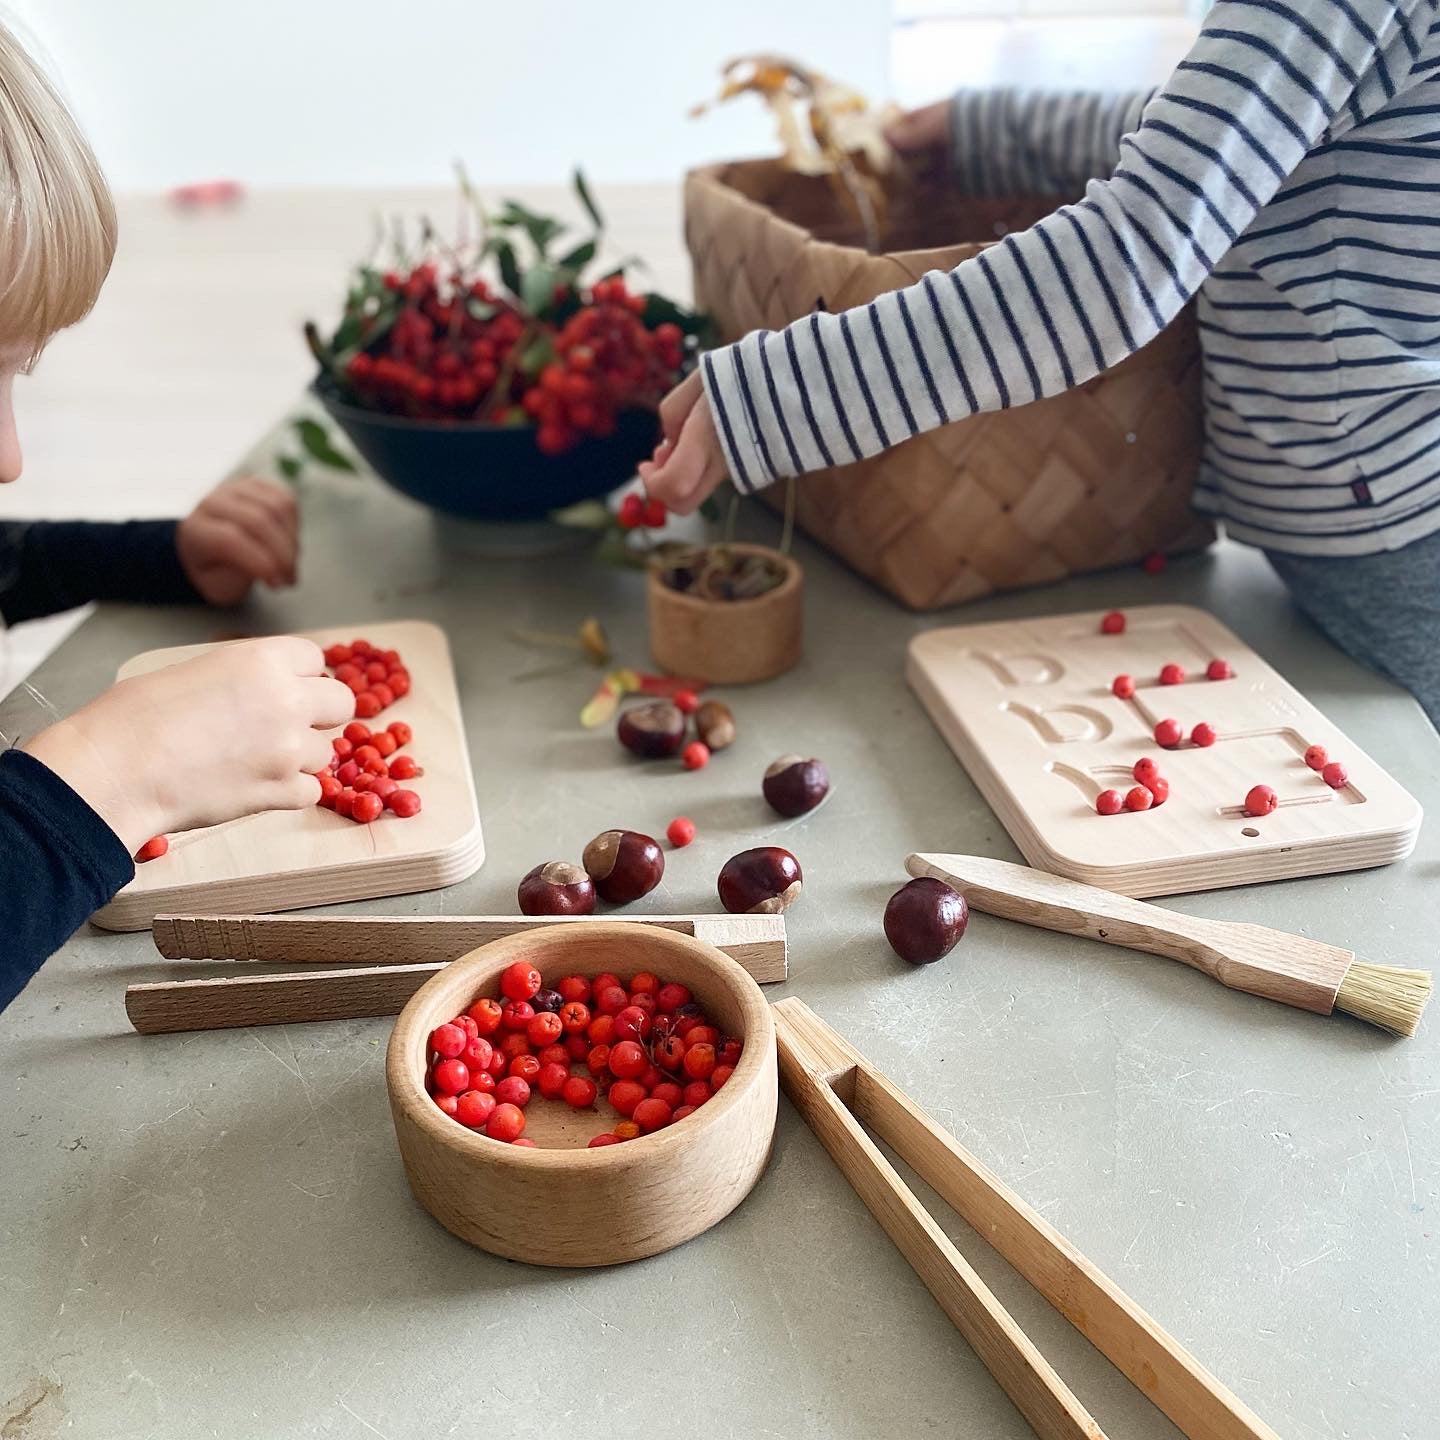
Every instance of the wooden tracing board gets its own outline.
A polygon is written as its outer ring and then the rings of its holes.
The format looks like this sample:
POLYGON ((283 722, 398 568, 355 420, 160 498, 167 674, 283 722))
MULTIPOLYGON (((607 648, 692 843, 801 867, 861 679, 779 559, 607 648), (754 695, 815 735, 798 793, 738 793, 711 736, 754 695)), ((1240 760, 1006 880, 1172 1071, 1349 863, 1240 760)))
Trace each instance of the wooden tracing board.
MULTIPOLYGON (((910 646, 906 677, 946 739, 1031 865, 1133 897, 1169 894, 1382 865, 1404 857, 1414 846, 1422 816, 1418 803, 1238 637, 1207 612, 1181 605, 1129 610, 1125 634, 1102 635, 1099 612, 941 629, 917 636, 910 646), (1166 804, 1148 811, 1101 817, 1093 804, 1103 788, 1130 789, 1133 763, 1146 754, 1155 758, 1172 787, 1166 804), (1349 785, 1334 791, 1302 759, 1311 744, 1319 744, 1348 768, 1349 785), (1280 806, 1268 817, 1254 819, 1243 812, 1246 793, 1258 783, 1276 790, 1280 806), (1152 738, 1157 721, 1177 718, 1187 738, 1178 750, 1163 751, 1152 738), (1201 720, 1213 724, 1220 738, 1209 748, 1194 747, 1187 736, 1201 720), (1130 701, 1113 696, 1110 683, 1121 672, 1134 676, 1138 688, 1130 701), (1185 683, 1162 687, 1158 671, 1172 660, 1186 668, 1185 683), (1210 682, 1204 670, 1216 656, 1230 662, 1234 678, 1210 682)), ((951 837, 919 837, 938 846, 951 837)))
MULTIPOLYGON (((415 737, 404 753, 413 754, 426 773, 406 784, 422 797, 421 813, 405 821, 387 813, 371 825, 358 824, 322 808, 270 812, 171 837, 167 855, 137 866, 136 878, 92 918, 95 924, 114 931, 147 928, 157 913, 276 911, 434 889, 455 883, 478 871, 484 859, 483 837, 448 642, 438 626, 411 620, 306 632, 322 646, 364 635, 378 648, 399 650, 412 678, 412 690, 370 723, 378 727, 400 719, 411 725, 415 737)), ((151 651, 131 659, 119 672, 120 679, 162 668, 214 647, 194 646, 151 651)))

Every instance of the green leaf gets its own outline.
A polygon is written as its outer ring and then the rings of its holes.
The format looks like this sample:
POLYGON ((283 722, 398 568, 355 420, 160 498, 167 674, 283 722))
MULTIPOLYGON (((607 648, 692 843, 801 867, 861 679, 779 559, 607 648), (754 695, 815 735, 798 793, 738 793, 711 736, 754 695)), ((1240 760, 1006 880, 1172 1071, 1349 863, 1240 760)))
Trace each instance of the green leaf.
POLYGON ((331 468, 354 474, 358 473, 357 467, 350 459, 334 447, 324 426, 310 417, 299 417, 293 423, 300 442, 306 454, 316 462, 331 468))
POLYGON ((581 170, 577 167, 574 173, 573 184, 577 196, 595 228, 597 234, 604 231, 605 223, 581 170))
POLYGON ((542 333, 532 340, 523 352, 518 362, 521 372, 532 379, 539 374, 542 369, 554 359, 556 353, 550 335, 542 333))
POLYGON ((656 293, 648 293, 645 297, 645 308, 640 318, 646 327, 652 329, 663 323, 673 323, 687 335, 701 336, 708 332, 712 324, 710 316, 692 310, 656 293))
POLYGON ((566 230, 565 226, 552 217, 541 215, 528 209, 514 200, 507 200, 501 213, 494 223, 501 226, 521 228, 528 235, 540 258, 545 259, 549 243, 566 230))
POLYGON ((571 271, 576 275, 595 258, 599 242, 593 238, 574 248, 558 260, 558 265, 561 269, 571 271))
POLYGON ((559 273, 553 265, 542 261, 535 264, 526 271, 522 280, 520 295, 523 305, 530 314, 536 316, 544 314, 552 305, 555 286, 560 278, 559 273))
POLYGON ((284 453, 277 458, 277 467, 284 478, 289 481, 294 482, 298 479, 303 469, 304 461, 298 457, 284 453))
POLYGON ((502 281, 509 292, 514 296, 519 297, 521 290, 521 273, 513 246, 508 240, 498 239, 492 242, 502 281))
POLYGON ((499 313, 499 306, 482 301, 472 296, 467 298, 466 305, 467 313, 478 322, 486 322, 499 313))

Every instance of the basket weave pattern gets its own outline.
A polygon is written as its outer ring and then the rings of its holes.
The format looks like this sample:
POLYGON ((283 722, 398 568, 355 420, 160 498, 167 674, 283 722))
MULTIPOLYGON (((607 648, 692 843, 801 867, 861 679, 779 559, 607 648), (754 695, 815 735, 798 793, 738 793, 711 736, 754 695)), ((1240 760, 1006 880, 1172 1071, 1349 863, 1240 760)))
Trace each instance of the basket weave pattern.
MULTIPOLYGON (((1215 532, 1189 506, 1201 445, 1200 357, 1193 315, 1189 308, 1154 341, 1113 369, 1068 393, 1009 410, 979 414, 922 435, 860 463, 805 475, 797 486, 797 521, 812 537, 913 610, 929 610, 1134 561, 1151 552, 1203 548, 1215 532)), ((978 201, 939 190, 887 216, 887 241, 901 245, 944 233, 986 237, 943 248, 908 248, 873 256, 857 243, 825 181, 786 173, 775 161, 749 161, 698 170, 686 177, 685 224, 697 305, 711 314, 727 342, 757 328, 778 329, 820 307, 837 312, 912 283, 931 269, 949 270, 1008 229, 1024 228, 1060 201, 978 201)), ((782 486, 765 494, 772 506, 783 503, 782 486)))

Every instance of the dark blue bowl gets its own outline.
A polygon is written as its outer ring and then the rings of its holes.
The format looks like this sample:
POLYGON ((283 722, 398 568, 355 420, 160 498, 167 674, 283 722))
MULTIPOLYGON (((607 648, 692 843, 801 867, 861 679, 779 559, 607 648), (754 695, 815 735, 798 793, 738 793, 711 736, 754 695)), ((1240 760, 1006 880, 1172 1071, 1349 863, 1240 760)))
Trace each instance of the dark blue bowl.
POLYGON ((652 453, 659 437, 658 418, 650 411, 628 411, 620 414, 614 434, 603 439, 588 439, 559 457, 542 455, 535 444, 535 428, 457 421, 417 420, 363 409, 344 400, 322 379, 311 388, 321 404, 376 473, 394 489, 427 506, 456 516, 490 520, 533 520, 583 500, 608 494, 635 474, 638 463, 652 453))

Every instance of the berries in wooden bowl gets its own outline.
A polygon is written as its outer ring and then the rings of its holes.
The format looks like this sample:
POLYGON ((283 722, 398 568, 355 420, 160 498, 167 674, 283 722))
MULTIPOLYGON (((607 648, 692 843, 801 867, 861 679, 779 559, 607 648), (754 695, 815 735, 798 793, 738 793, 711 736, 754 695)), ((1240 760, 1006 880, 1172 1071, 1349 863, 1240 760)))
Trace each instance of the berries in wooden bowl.
POLYGON ((691 1239, 728 1214, 752 1188, 768 1156, 774 1130, 777 1096, 775 1041, 769 1008, 754 981, 728 955, 692 937, 641 925, 588 922, 506 936, 449 965, 412 997, 396 1024, 387 1054, 387 1082, 399 1148, 413 1194, 447 1230, 492 1253, 537 1264, 595 1266, 642 1258, 691 1239), (552 990, 562 998, 559 1010, 537 1010, 535 1001, 552 990), (477 1032, 455 1022, 468 1014, 477 1032))

